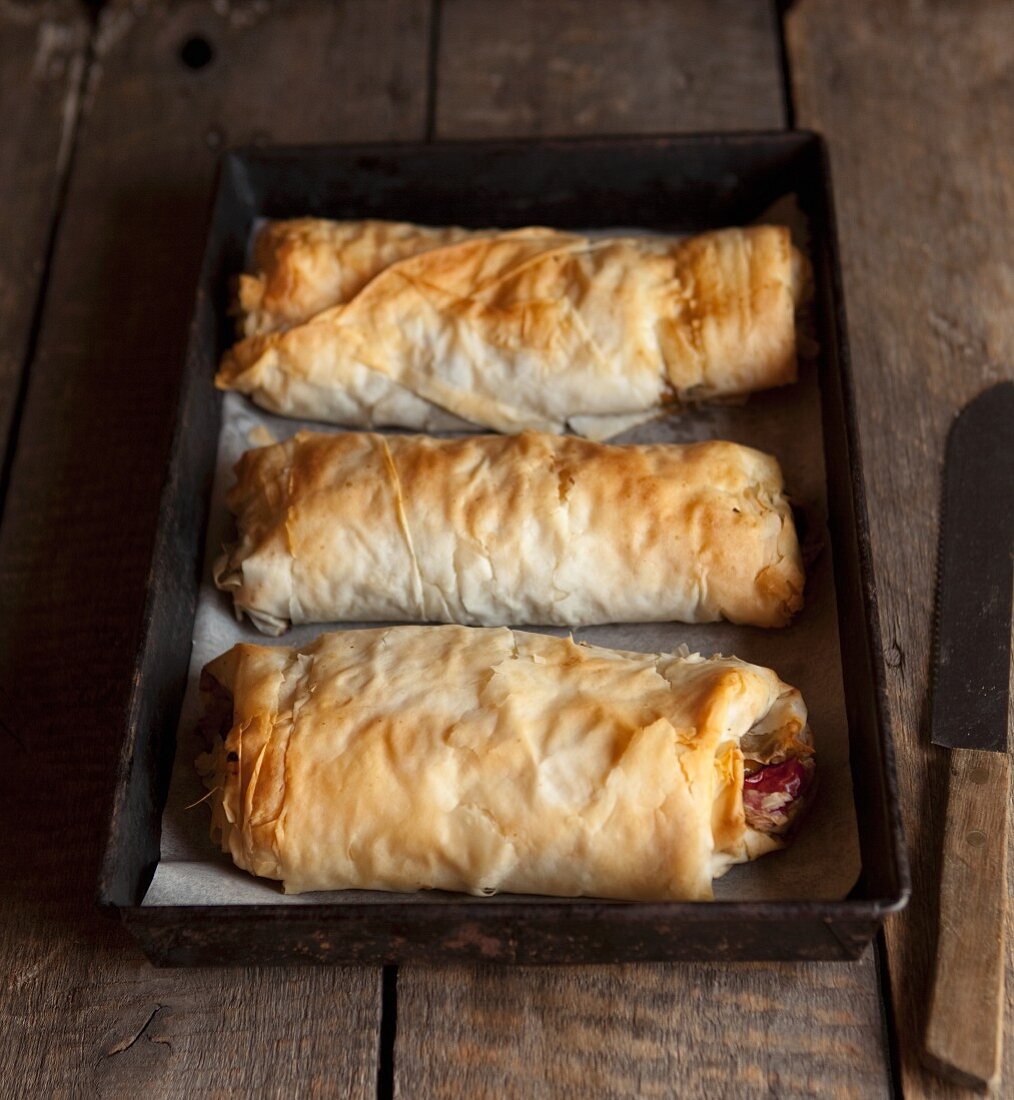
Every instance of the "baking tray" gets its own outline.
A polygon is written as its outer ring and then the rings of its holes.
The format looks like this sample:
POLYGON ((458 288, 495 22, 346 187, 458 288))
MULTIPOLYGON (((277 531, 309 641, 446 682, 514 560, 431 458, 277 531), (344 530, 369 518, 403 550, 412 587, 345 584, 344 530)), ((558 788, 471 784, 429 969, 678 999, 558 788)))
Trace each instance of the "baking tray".
POLYGON ((169 965, 312 962, 363 963, 462 961, 568 963, 703 959, 846 959, 859 957, 887 914, 904 907, 910 892, 883 681, 883 669, 826 148, 815 133, 785 132, 557 141, 240 149, 222 157, 181 381, 177 417, 148 583, 148 591, 99 884, 99 905, 118 915, 155 963, 169 965), (811 235, 828 503, 850 754, 862 867, 858 883, 845 900, 633 904, 580 899, 496 899, 490 905, 448 895, 413 897, 392 894, 368 903, 352 894, 325 905, 141 905, 159 858, 160 833, 186 679, 221 414, 221 399, 211 383, 215 365, 234 335, 227 312, 229 280, 243 267, 247 242, 256 218, 312 214, 342 218, 375 217, 467 226, 545 224, 565 228, 630 226, 686 232, 750 222, 787 193, 795 196, 811 235))

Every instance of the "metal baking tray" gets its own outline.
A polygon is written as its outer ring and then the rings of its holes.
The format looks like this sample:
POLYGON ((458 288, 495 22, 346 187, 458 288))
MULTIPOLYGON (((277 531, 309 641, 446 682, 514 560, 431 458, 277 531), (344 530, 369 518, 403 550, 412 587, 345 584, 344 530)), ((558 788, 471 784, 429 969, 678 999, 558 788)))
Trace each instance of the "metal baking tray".
POLYGON ((859 957, 887 915, 905 906, 910 891, 883 680, 883 667, 827 156, 819 135, 798 131, 592 140, 242 149, 222 157, 181 380, 177 416, 148 583, 148 593, 99 884, 99 904, 119 917, 155 963, 166 965, 314 962, 374 964, 473 960, 524 963, 571 963, 706 959, 847 959, 859 957), (215 364, 234 336, 227 310, 229 279, 243 267, 246 245, 256 218, 314 214, 342 218, 395 218, 431 224, 595 226, 632 226, 687 231, 748 223, 786 193, 793 193, 810 227, 829 516, 851 763, 862 869, 856 888, 844 900, 629 904, 591 900, 499 898, 494 906, 441 894, 421 903, 393 894, 371 904, 341 899, 327 905, 141 906, 159 858, 160 833, 189 658, 221 409, 212 381, 215 364))

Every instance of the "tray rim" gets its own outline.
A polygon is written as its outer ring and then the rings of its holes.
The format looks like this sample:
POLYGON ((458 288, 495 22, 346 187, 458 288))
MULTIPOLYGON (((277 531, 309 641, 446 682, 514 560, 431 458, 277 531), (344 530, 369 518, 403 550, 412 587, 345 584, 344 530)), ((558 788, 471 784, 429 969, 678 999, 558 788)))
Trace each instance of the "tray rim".
MULTIPOLYGON (((137 648, 98 879, 96 901, 101 909, 128 924, 145 924, 156 913, 160 921, 216 918, 243 921, 326 920, 367 913, 406 916, 424 911, 431 917, 466 914, 473 920, 481 920, 484 906, 471 904, 468 896, 408 904, 392 893, 389 900, 299 904, 255 903, 243 905, 164 905, 124 904, 115 898, 113 888, 124 818, 126 791, 140 729, 139 714, 144 688, 144 667, 151 642, 160 553, 172 535, 164 518, 167 504, 174 499, 175 474, 183 446, 184 423, 182 397, 199 330, 201 301, 210 280, 215 244, 212 231, 227 188, 242 179, 245 166, 329 153, 341 159, 372 155, 438 152, 444 149, 499 150, 655 148, 676 151, 679 147, 768 143, 800 151, 812 145, 819 160, 822 195, 826 207, 831 301, 837 347, 835 361, 841 381, 849 473, 862 587, 862 614, 870 658, 873 700, 883 758, 893 862, 899 889, 887 896, 828 900, 798 899, 691 902, 626 902, 587 898, 502 901, 485 910, 506 921, 540 913, 548 915, 588 916, 606 911, 636 914, 637 922, 719 920, 772 922, 792 919, 848 922, 875 921, 906 907, 912 890, 897 782, 896 756, 887 698, 884 658, 858 427, 829 153, 825 139, 816 131, 766 129, 641 135, 637 134, 467 140, 281 144, 269 146, 243 145, 222 150, 210 199, 204 247, 178 382, 175 421, 160 498, 159 519, 153 540, 137 648)), ((209 506, 202 508, 201 538, 206 534, 209 506)))

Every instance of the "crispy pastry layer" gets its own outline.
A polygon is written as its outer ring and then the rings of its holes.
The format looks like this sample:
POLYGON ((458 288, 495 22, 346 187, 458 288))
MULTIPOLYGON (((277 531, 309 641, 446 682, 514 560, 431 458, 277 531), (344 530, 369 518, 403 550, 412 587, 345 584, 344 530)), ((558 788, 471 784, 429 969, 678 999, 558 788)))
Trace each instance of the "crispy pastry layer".
POLYGON ((303 220, 266 231, 256 251, 258 272, 241 282, 240 303, 249 335, 224 356, 216 381, 220 388, 239 390, 276 413, 354 426, 398 426, 430 430, 473 424, 511 433, 528 428, 603 438, 657 413, 666 403, 741 394, 794 381, 796 374, 795 307, 802 293, 804 262, 783 226, 726 229, 679 241, 654 237, 599 239, 536 228, 462 235, 458 230, 429 231, 397 223, 325 223, 303 220))
POLYGON ((238 540, 216 564, 216 581, 263 632, 278 634, 292 622, 408 620, 492 625, 522 623, 577 625, 622 621, 729 621, 781 627, 802 604, 804 577, 795 528, 776 459, 750 448, 718 441, 687 445, 609 446, 572 437, 530 433, 447 439, 362 433, 300 433, 285 443, 249 451, 241 458, 227 504, 237 517, 238 540))
POLYGON ((287 892, 354 888, 408 891, 431 888, 489 894, 499 891, 649 900, 710 898, 715 875, 784 844, 784 839, 748 826, 743 805, 744 771, 772 761, 797 760, 812 773, 812 748, 803 700, 771 671, 734 659, 626 653, 576 645, 571 640, 498 629, 431 627, 378 628, 326 634, 301 649, 239 645, 206 666, 204 685, 233 698, 224 736, 198 764, 212 793, 213 835, 241 868, 282 881, 287 892))
POLYGON ((324 310, 352 299, 382 269, 411 256, 479 234, 453 227, 433 229, 400 222, 370 220, 337 222, 324 219, 301 218, 268 222, 257 236, 254 251, 254 273, 240 276, 238 299, 241 332, 245 336, 261 335, 303 323, 324 310))

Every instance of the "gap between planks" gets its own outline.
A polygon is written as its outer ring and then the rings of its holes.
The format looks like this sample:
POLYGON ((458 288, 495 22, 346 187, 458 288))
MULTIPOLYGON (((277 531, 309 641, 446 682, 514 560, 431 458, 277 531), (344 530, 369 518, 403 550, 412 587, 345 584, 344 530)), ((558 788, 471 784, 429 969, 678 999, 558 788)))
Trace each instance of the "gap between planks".
MULTIPOLYGON (((14 378, 6 381, 11 393, 5 425, 0 422, 0 526, 3 519, 4 508, 19 436, 20 422, 27 395, 31 365, 35 355, 55 248, 75 156, 82 115, 82 102, 92 58, 97 12, 79 11, 76 4, 65 4, 56 10, 57 19, 66 20, 62 25, 58 22, 46 23, 46 13, 40 15, 38 48, 32 70, 48 65, 50 48, 58 50, 61 39, 73 39, 83 31, 82 49, 70 53, 66 62, 67 80, 60 111, 60 133, 54 159, 53 199, 46 226, 43 230, 39 265, 41 269, 32 299, 28 306, 29 321, 14 378)), ((4 338, 11 339, 8 331, 4 338)))
MULTIPOLYGON (((467 1086, 472 1095, 541 1095, 596 1082, 690 1097, 739 1088, 744 1095, 818 1083, 824 1092, 859 1087, 868 1095, 890 1095, 886 1026, 876 955, 855 964, 787 966, 701 964, 586 968, 403 968, 398 978, 395 1095, 445 1095, 467 1086), (756 1004, 778 1021, 763 1045, 770 1055, 752 1066, 725 1062, 724 1040, 761 1023, 749 1007, 756 1004), (799 1050, 801 1017, 819 1034, 810 1050, 799 1050), (836 1017, 823 1042, 821 1017, 833 1007, 836 1017), (596 1016, 603 1000, 614 1006, 605 1017, 596 1016)), ((773 5, 568 2, 442 0, 437 73, 433 77, 433 134, 450 139, 786 127, 793 110, 780 10, 773 5)))
POLYGON ((423 134, 429 0, 375 0, 331 6, 311 0, 287 0, 283 7, 199 0, 137 4, 108 4, 100 15, 73 165, 68 179, 0 535, 0 694, 21 738, 5 763, 8 795, 0 802, 0 969, 9 968, 13 980, 0 986, 0 1015, 13 1024, 0 1051, 0 1092, 11 1095, 22 1082, 39 1096, 74 1092, 159 1095, 232 1091, 289 1092, 331 1089, 359 1096, 375 1096, 381 1000, 381 969, 154 970, 117 926, 93 911, 94 876, 138 630, 182 351, 217 151, 223 145, 267 141, 419 140, 423 134), (181 44, 203 35, 213 46, 213 60, 196 69, 181 64, 181 44))

